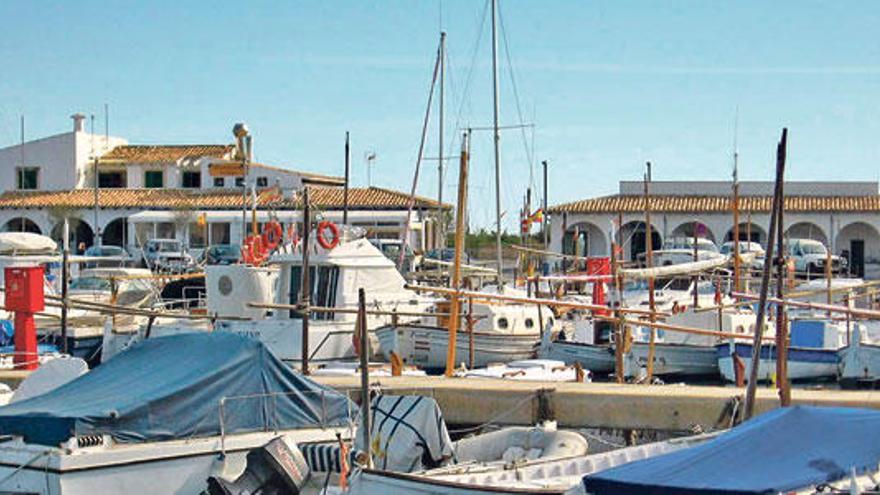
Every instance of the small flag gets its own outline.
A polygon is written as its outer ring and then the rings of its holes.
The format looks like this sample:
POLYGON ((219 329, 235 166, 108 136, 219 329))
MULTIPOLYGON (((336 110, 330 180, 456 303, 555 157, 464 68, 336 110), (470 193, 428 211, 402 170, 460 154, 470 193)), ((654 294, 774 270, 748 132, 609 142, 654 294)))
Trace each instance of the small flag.
POLYGON ((203 212, 197 216, 197 224, 200 226, 205 226, 207 223, 206 213, 203 212))

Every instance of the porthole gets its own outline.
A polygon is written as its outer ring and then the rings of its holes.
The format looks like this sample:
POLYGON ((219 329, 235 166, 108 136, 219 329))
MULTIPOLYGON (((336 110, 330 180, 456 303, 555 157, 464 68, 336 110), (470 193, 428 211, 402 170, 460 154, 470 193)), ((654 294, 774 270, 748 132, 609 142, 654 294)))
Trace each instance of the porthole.
POLYGON ((509 323, 506 317, 502 317, 497 319, 497 326, 498 328, 503 330, 508 328, 509 327, 509 323))

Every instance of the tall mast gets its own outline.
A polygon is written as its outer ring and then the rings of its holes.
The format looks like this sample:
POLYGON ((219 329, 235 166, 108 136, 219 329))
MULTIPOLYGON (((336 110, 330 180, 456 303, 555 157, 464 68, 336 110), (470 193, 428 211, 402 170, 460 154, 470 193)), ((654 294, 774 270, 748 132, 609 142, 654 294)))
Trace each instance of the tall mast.
POLYGON ((496 258, 499 287, 502 283, 502 275, 503 269, 502 260, 501 229, 501 201, 500 170, 500 155, 499 146, 500 142, 499 123, 499 85, 497 63, 497 50, 498 46, 497 31, 497 0, 492 0, 492 59, 493 81, 493 131, 495 178, 496 206, 496 258))
POLYGON ((444 86, 445 78, 445 45, 446 33, 441 31, 440 45, 439 64, 440 71, 439 78, 439 102, 438 149, 438 195, 437 216, 436 233, 438 240, 438 246, 442 248, 446 248, 446 241, 443 222, 443 210, 442 206, 443 202, 444 166, 444 108, 445 90, 444 86))

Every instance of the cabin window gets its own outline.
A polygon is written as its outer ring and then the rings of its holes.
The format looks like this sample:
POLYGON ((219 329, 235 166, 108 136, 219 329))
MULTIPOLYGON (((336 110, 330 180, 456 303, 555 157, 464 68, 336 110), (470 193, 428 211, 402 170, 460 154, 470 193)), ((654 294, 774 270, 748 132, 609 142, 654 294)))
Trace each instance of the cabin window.
POLYGON ((503 330, 508 328, 509 327, 509 323, 507 318, 506 317, 502 317, 497 320, 496 324, 498 328, 503 330))
POLYGON ((182 179, 181 184, 183 188, 201 188, 201 173, 198 171, 184 171, 182 175, 182 179))
POLYGON ((170 222, 160 222, 156 224, 156 238, 163 239, 175 239, 175 224, 170 222))
POLYGON ((525 321, 525 327, 528 329, 530 329, 534 327, 534 320, 531 318, 526 318, 525 321))
POLYGON ((257 177, 257 179, 256 183, 257 187, 268 187, 268 178, 264 176, 260 176, 262 177, 257 177))
POLYGON ((230 223, 225 222, 210 223, 210 240, 211 244, 229 244, 231 239, 230 230, 230 223))
POLYGON ((202 248, 206 247, 206 241, 207 231, 206 226, 194 222, 189 223, 189 247, 194 248, 202 248))
POLYGON ((238 187, 244 187, 245 183, 244 178, 242 177, 236 177, 235 180, 235 186, 238 187))
POLYGON ((36 190, 39 186, 39 167, 18 167, 16 170, 16 185, 18 190, 36 190))
POLYGON ((144 188, 164 188, 164 175, 163 171, 159 170, 149 170, 144 172, 144 188))
POLYGON ((225 187, 225 181, 224 177, 216 177, 213 179, 213 183, 214 187, 221 188, 225 187))
MULTIPOLYGON (((310 304, 314 306, 335 307, 339 270, 337 266, 319 266, 310 268, 310 279, 311 289, 310 304)), ((295 304, 299 303, 301 284, 302 271, 300 266, 291 266, 289 304, 295 304)), ((310 317, 315 320, 334 320, 335 313, 314 313, 310 317)), ((299 319, 302 315, 292 310, 288 313, 290 318, 299 319)))

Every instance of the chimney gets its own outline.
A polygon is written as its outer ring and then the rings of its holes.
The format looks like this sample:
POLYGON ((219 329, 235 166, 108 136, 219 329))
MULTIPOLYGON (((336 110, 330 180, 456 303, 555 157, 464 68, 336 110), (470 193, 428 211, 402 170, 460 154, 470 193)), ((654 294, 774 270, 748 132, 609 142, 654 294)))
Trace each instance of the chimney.
POLYGON ((85 115, 81 113, 76 113, 70 116, 72 120, 73 118, 74 124, 74 132, 84 132, 85 115))

